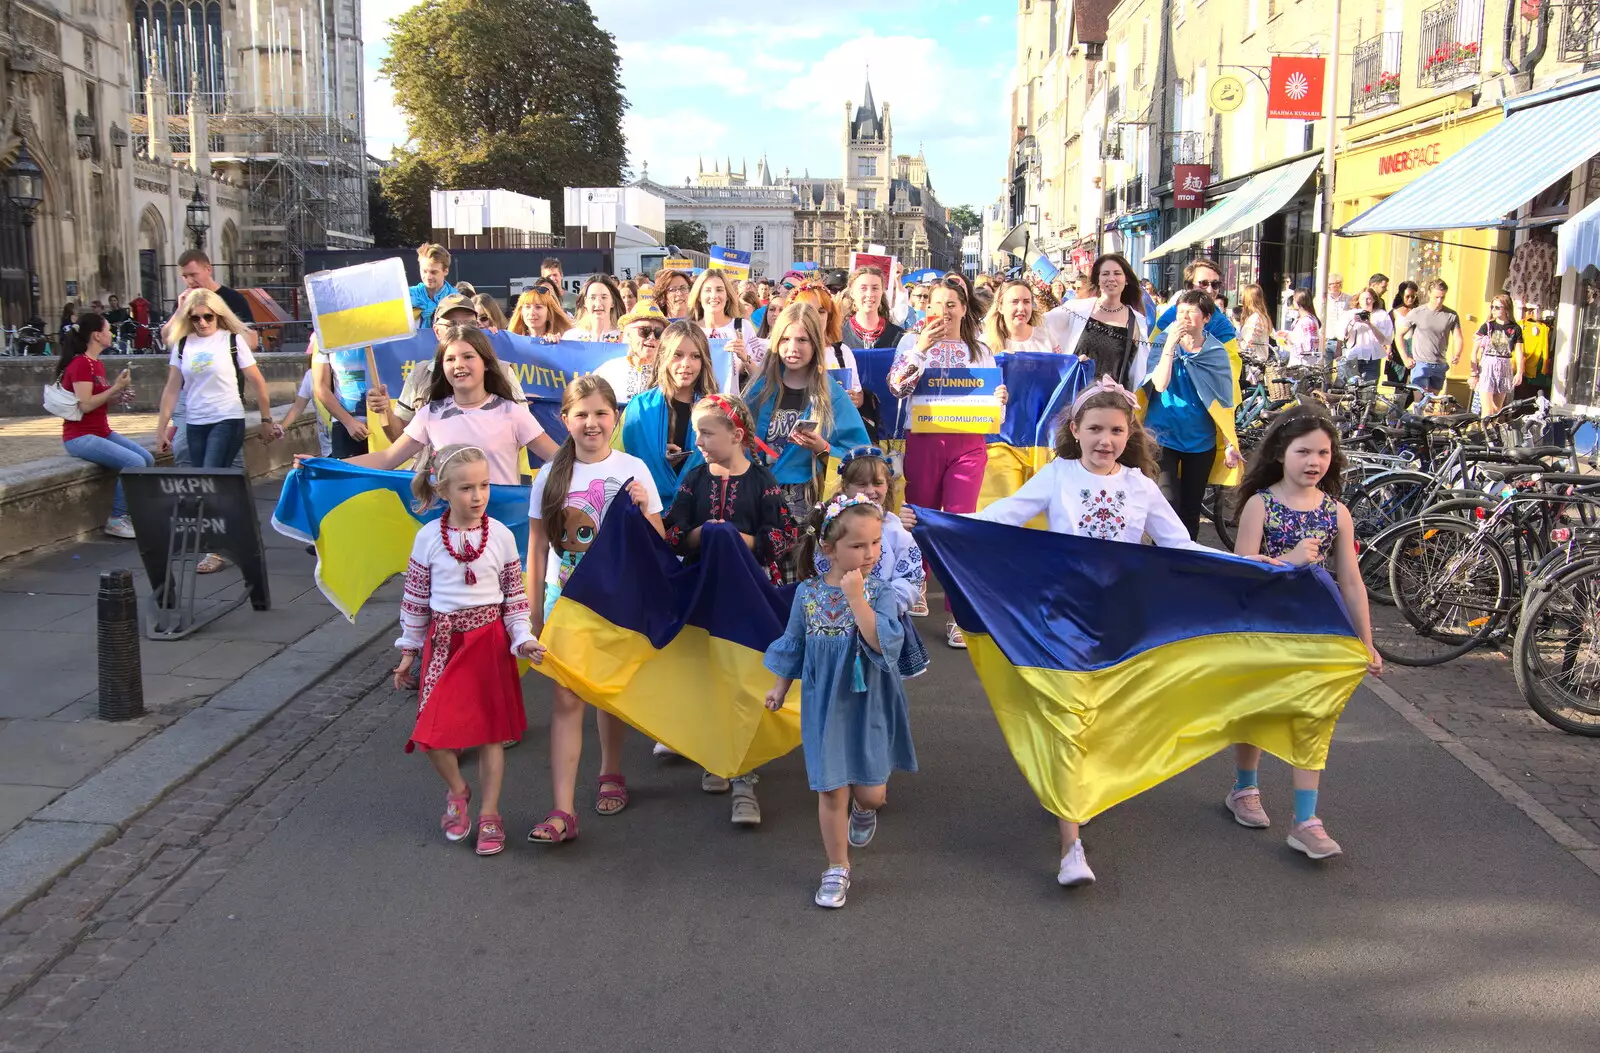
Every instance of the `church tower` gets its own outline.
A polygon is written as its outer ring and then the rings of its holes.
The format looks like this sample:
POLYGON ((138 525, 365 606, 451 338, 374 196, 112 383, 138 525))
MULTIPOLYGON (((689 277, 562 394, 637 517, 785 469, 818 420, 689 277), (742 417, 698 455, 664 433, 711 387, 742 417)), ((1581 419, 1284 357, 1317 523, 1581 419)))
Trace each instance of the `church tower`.
POLYGON ((845 155, 844 187, 846 203, 849 208, 872 211, 888 209, 893 151, 889 107, 886 103, 879 111, 868 78, 860 106, 852 111, 850 102, 846 102, 844 135, 845 155))

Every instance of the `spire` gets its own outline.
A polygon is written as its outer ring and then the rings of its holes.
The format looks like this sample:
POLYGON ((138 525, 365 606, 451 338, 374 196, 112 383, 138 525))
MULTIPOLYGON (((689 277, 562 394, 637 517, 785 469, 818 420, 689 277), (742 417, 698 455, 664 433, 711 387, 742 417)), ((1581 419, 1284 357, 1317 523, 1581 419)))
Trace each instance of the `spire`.
POLYGON ((877 110, 870 83, 870 64, 866 68, 866 82, 865 86, 862 106, 876 116, 877 110))
POLYGON ((766 186, 772 185, 773 181, 765 152, 764 152, 758 164, 757 177, 757 185, 766 186))
POLYGON ((697 174, 703 174, 703 156, 697 154, 697 174))

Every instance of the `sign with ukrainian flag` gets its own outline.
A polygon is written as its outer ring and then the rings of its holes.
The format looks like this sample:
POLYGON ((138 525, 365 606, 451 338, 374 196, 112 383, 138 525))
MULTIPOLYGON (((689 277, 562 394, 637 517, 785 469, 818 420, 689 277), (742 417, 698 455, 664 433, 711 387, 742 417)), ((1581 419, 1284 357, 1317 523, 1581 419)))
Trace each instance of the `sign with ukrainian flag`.
POLYGON ((307 275, 304 280, 307 297, 317 338, 322 349, 331 352, 409 338, 416 332, 416 320, 410 305, 410 294, 403 262, 395 257, 307 275))
POLYGON ((1332 580, 1323 569, 1276 567, 1224 554, 1169 549, 1017 528, 918 508, 914 536, 945 588, 955 619, 966 635, 970 657, 1016 763, 1045 808, 1063 819, 1083 822, 1237 743, 1253 744, 1303 770, 1324 768, 1336 720, 1364 675, 1368 658, 1332 580))
POLYGON ((709 250, 709 269, 727 271, 728 276, 737 279, 746 279, 750 278, 751 252, 719 246, 712 246, 709 250))
POLYGON ((930 369, 924 372, 910 400, 911 411, 910 430, 913 434, 998 434, 1005 420, 1005 408, 997 394, 1002 382, 1002 369, 994 367, 965 369, 930 369))

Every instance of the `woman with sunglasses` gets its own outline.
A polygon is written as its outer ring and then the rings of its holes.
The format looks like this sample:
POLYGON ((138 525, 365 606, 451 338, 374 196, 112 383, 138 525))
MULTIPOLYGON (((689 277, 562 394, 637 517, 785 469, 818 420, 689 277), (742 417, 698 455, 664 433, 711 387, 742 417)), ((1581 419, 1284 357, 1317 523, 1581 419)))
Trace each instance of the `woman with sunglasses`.
MULTIPOLYGON (((157 427, 161 453, 170 452, 172 443, 166 432, 181 391, 186 403, 186 437, 190 457, 196 468, 230 467, 243 448, 245 433, 244 384, 247 379, 254 391, 261 418, 258 434, 265 445, 283 437, 282 429, 272 419, 268 387, 246 339, 246 327, 216 292, 199 287, 186 293, 169 331, 174 344, 169 360, 168 380, 161 396, 157 427)), ((214 573, 227 564, 219 554, 208 554, 196 567, 198 573, 214 573)))
POLYGON ((476 318, 480 329, 488 333, 496 333, 508 328, 508 323, 497 299, 490 294, 480 293, 472 296, 471 301, 476 313, 476 318))
POLYGON ((654 386, 661 338, 669 322, 652 300, 641 300, 634 310, 619 320, 627 350, 626 355, 604 361, 594 372, 610 384, 619 405, 623 405, 654 386))
POLYGON ((548 343, 557 342, 573 325, 571 318, 564 312, 558 299, 544 287, 536 286, 520 294, 508 327, 513 334, 537 337, 548 343))

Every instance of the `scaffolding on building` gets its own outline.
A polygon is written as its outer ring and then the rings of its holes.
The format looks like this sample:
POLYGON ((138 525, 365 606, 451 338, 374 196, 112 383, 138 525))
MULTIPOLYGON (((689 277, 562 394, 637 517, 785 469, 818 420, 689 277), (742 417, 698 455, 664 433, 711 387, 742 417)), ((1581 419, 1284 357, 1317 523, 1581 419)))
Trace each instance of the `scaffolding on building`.
POLYGON ((135 4, 129 53, 136 57, 135 96, 130 110, 136 149, 148 151, 151 73, 159 73, 173 87, 164 103, 173 117, 172 152, 208 163, 211 172, 242 184, 248 192, 247 214, 236 253, 234 283, 287 291, 299 287, 308 253, 332 249, 357 249, 371 246, 362 88, 359 0, 259 0, 238 6, 250 39, 243 43, 214 16, 195 14, 202 4, 140 0, 135 4), (191 106, 204 107, 207 150, 197 156, 180 122, 191 106))

